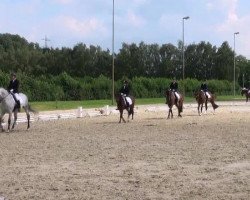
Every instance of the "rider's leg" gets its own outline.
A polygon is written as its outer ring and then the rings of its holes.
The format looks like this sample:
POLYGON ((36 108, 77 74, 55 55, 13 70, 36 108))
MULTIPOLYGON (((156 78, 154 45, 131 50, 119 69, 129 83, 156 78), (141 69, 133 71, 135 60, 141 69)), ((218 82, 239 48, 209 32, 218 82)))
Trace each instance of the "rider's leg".
POLYGON ((210 94, 208 92, 204 93, 206 94, 207 98, 211 98, 210 94))
POLYGON ((11 93, 16 103, 15 109, 16 108, 17 108, 19 112, 20 108, 20 102, 16 97, 15 93, 11 93))
POLYGON ((176 102, 178 106, 179 103, 180 97, 178 93, 176 92, 174 92, 175 96, 177 100, 176 102))

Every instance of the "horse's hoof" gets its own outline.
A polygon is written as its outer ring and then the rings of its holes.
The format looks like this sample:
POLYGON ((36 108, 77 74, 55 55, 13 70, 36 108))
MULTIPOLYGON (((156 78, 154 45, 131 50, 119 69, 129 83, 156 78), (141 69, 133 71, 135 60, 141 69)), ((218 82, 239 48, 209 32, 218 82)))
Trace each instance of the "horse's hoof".
POLYGON ((9 131, 11 130, 6 130, 7 133, 11 132, 9 131))

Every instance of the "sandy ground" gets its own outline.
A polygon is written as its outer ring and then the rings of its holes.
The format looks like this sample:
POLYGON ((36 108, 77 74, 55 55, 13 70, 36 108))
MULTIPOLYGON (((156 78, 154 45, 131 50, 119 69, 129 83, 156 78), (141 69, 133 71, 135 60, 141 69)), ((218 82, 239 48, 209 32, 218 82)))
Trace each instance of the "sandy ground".
POLYGON ((8 133, 0 133, 0 199, 16 200, 23 199, 31 200, 96 199, 112 199, 116 200, 123 199, 196 199, 250 199, 250 153, 249 149, 250 137, 250 109, 249 104, 237 107, 231 106, 223 106, 218 109, 216 115, 209 113, 199 117, 195 108, 185 109, 182 118, 175 117, 170 120, 166 119, 166 111, 147 112, 139 107, 134 120, 127 123, 118 124, 118 115, 113 114, 109 116, 66 120, 60 120, 44 122, 33 122, 30 131, 25 131, 26 124, 18 124, 15 131, 8 133))

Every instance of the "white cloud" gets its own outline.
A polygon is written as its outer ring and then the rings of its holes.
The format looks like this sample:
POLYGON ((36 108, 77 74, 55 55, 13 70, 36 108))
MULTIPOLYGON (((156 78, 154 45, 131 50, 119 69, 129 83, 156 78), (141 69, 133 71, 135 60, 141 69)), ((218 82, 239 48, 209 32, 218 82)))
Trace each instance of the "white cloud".
POLYGON ((92 18, 85 20, 80 20, 70 16, 61 16, 57 18, 56 23, 58 23, 61 27, 63 30, 68 31, 73 34, 77 36, 86 37, 90 36, 97 33, 100 34, 104 34, 106 33, 106 29, 103 23, 97 19, 96 18, 92 18))
POLYGON ((150 2, 150 0, 133 0, 133 3, 137 5, 142 5, 150 2))
POLYGON ((53 0, 54 2, 65 5, 68 4, 72 3, 74 0, 53 0))
POLYGON ((126 18, 128 19, 129 24, 130 24, 135 27, 141 27, 145 25, 146 24, 146 20, 142 17, 138 15, 137 15, 133 12, 132 11, 128 11, 126 18))
POLYGON ((248 28, 248 24, 250 24, 250 14, 248 15, 243 16, 239 16, 237 12, 238 0, 219 0, 221 1, 216 1, 218 8, 219 6, 220 10, 222 5, 226 16, 224 21, 216 26, 215 29, 217 33, 221 35, 222 38, 226 38, 231 44, 232 48, 233 46, 233 36, 234 32, 240 32, 236 39, 237 41, 237 49, 239 53, 249 58, 250 58, 250 50, 249 52, 250 40, 249 36, 250 34, 250 29, 248 28))

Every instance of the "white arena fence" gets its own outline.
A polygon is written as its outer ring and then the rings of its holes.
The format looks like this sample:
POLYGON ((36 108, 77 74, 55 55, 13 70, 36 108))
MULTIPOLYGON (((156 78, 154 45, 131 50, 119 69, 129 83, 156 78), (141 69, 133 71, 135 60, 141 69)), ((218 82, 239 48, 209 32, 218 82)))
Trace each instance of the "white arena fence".
MULTIPOLYGON (((83 109, 82 107, 78 107, 77 109, 66 111, 62 110, 58 111, 54 111, 42 112, 36 115, 32 114, 31 113, 30 122, 41 121, 61 120, 72 119, 80 118, 93 117, 108 116, 112 114, 119 114, 119 111, 115 109, 117 108, 115 106, 111 107, 108 105, 106 106, 101 108, 91 109, 83 109)), ((157 104, 155 105, 145 105, 135 106, 135 113, 142 112, 153 112, 168 111, 168 106, 165 104, 157 104)), ((235 109, 239 110, 243 112, 250 112, 250 107, 246 110, 243 106, 248 105, 250 106, 250 101, 249 103, 236 101, 235 102, 229 101, 231 102, 217 102, 217 104, 221 107, 226 106, 231 107, 232 112, 235 109), (242 105, 242 109, 240 109, 240 108, 242 105)), ((18 114, 17 124, 18 123, 27 123, 27 119, 26 114, 23 112, 18 114)), ((194 111, 195 113, 197 110, 197 104, 195 103, 191 103, 189 104, 184 104, 184 111, 185 113, 185 109, 190 109, 194 111)), ((5 123, 7 119, 7 115, 5 115, 5 123)), ((6 123, 2 124, 6 126, 6 123)))

